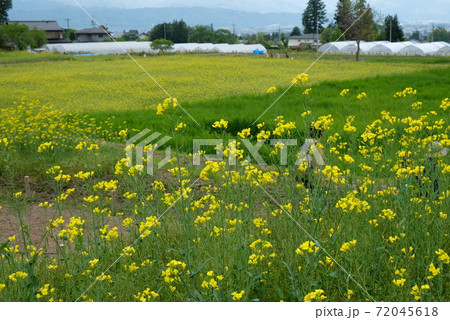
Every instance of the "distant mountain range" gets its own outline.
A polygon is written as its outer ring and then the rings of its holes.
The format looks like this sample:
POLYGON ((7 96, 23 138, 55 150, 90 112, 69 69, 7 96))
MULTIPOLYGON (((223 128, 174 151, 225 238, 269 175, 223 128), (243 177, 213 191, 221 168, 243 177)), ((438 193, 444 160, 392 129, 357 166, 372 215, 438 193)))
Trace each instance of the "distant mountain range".
MULTIPOLYGON (((237 33, 244 33, 258 31, 273 32, 281 28, 282 32, 290 31, 295 26, 301 26, 301 13, 261 13, 240 11, 218 8, 192 7, 152 8, 130 9, 96 7, 87 9, 100 24, 107 25, 111 31, 118 31, 132 29, 137 29, 142 32, 146 32, 159 23, 183 19, 189 26, 213 24, 215 29, 222 28, 233 30, 233 25, 237 33)), ((92 27, 91 19, 78 7, 49 1, 33 1, 31 6, 30 1, 16 0, 13 4, 13 8, 9 13, 9 20, 57 20, 61 27, 66 28, 68 18, 70 28, 79 29, 92 27)))
MULTIPOLYGON (((149 8, 130 9, 107 7, 88 7, 87 9, 99 23, 108 26, 111 31, 119 31, 131 29, 137 29, 142 32, 146 32, 159 23, 183 19, 189 26, 213 24, 215 29, 224 28, 232 31, 234 27, 237 34, 251 33, 260 31, 265 32, 281 31, 288 34, 295 25, 301 27, 301 8, 297 7, 298 13, 281 13, 277 11, 270 13, 261 13, 220 8, 200 7, 188 7, 186 6, 203 2, 199 0, 183 5, 183 1, 152 0, 151 4, 159 7, 149 8), (166 2, 172 4, 180 4, 176 7, 160 7, 166 2)), ((62 28, 67 28, 67 18, 71 28, 78 29, 93 27, 91 20, 72 0, 64 3, 45 0, 13 0, 13 8, 9 13, 10 20, 56 20, 62 28)), ((425 34, 431 31, 432 25, 450 28, 449 20, 443 22, 435 21, 406 21, 399 21, 407 33, 418 29, 425 34)), ((284 7, 289 7, 290 0, 283 0, 284 7)), ((333 19, 333 12, 328 12, 329 22, 333 19)), ((248 10, 252 9, 249 2, 247 6, 239 6, 248 10)), ((275 0, 273 6, 282 4, 275 0)), ((244 0, 231 0, 237 3, 244 0)), ((121 2, 118 0, 110 5, 121 2)))

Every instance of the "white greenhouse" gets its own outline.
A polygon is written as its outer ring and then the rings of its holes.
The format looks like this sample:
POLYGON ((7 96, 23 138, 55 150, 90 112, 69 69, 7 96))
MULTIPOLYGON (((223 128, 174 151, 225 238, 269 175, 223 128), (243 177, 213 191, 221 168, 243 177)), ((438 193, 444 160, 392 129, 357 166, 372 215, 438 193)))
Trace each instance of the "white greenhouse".
POLYGON ((445 56, 450 56, 450 46, 446 47, 443 47, 436 52, 436 55, 445 56))
MULTIPOLYGON (((450 56, 450 44, 446 42, 419 43, 414 41, 408 41, 392 43, 388 41, 380 41, 368 42, 360 41, 360 51, 362 54, 385 55, 393 55, 397 54, 402 55, 415 55, 424 56, 431 55, 450 56)), ((328 43, 321 46, 318 50, 320 52, 339 53, 346 54, 355 54, 357 49, 356 41, 341 41, 343 42, 328 43)))
POLYGON ((377 43, 375 42, 360 42, 360 52, 363 54, 368 54, 369 50, 373 48, 373 47, 377 45, 377 43))
POLYGON ((354 41, 340 41, 338 42, 331 42, 323 45, 318 48, 319 53, 320 52, 335 53, 342 53, 341 49, 342 50, 345 47, 349 45, 349 43, 351 43, 354 41))
POLYGON ((347 45, 341 48, 340 52, 344 54, 356 54, 357 50, 357 45, 356 41, 346 41, 347 45))
POLYGON ((399 51, 399 54, 406 55, 415 55, 424 56, 439 55, 443 55, 438 51, 443 48, 447 48, 450 49, 450 45, 449 45, 444 42, 433 42, 431 43, 413 43, 403 48, 399 51))
POLYGON ((450 56, 450 44, 446 42, 442 41, 438 41, 440 42, 433 42, 434 45, 438 47, 438 49, 435 53, 434 55, 445 56, 450 56))
POLYGON ((399 51, 405 47, 411 44, 410 42, 400 42, 394 43, 387 42, 383 43, 380 43, 375 46, 369 50, 368 54, 386 55, 390 55, 399 54, 399 51))
MULTIPOLYGON (((150 46, 151 42, 140 42, 131 41, 127 42, 102 42, 80 43, 48 44, 43 47, 44 51, 68 54, 84 54, 82 53, 97 55, 115 54, 134 53, 155 53, 150 46)), ((172 52, 207 52, 230 53, 252 53, 256 51, 259 53, 267 53, 266 49, 260 44, 253 45, 235 44, 231 45, 227 44, 220 44, 204 43, 200 44, 196 43, 182 43, 180 44, 174 44, 172 52)))

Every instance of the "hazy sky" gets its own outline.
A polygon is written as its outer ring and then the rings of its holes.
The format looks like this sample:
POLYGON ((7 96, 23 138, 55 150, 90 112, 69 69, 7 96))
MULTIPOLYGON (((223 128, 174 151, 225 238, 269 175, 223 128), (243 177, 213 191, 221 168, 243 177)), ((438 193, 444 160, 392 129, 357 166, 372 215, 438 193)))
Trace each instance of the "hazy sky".
MULTIPOLYGON (((266 13, 269 12, 302 12, 306 6, 307 0, 76 0, 87 7, 92 6, 119 7, 128 8, 151 7, 184 6, 192 6, 219 7, 240 10, 266 13)), ((373 3, 372 7, 383 15, 398 13, 400 20, 433 20, 450 21, 450 0, 431 0, 427 1, 421 0, 369 0, 368 3, 373 3)), ((323 0, 327 6, 328 15, 333 15, 336 7, 337 0, 323 0)), ((69 4, 74 4, 74 0, 49 0, 69 4)))

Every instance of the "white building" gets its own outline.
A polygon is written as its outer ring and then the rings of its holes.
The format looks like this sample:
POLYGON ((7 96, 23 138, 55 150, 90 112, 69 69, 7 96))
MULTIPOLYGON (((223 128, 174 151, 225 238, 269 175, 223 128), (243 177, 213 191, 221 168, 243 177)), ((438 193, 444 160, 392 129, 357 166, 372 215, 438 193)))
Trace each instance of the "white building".
POLYGON ((313 46, 317 45, 318 42, 320 46, 320 35, 312 34, 303 34, 305 35, 296 36, 292 36, 288 38, 288 47, 298 47, 302 46, 304 47, 309 46, 313 46))

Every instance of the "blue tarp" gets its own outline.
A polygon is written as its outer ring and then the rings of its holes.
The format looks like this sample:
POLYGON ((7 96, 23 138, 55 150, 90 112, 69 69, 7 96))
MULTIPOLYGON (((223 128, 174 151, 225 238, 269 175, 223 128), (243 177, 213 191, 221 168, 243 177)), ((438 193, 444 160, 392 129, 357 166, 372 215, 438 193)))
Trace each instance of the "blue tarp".
POLYGON ((253 54, 264 54, 265 52, 261 50, 257 49, 256 48, 253 52, 253 54))

